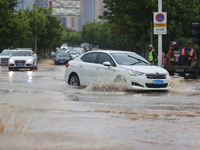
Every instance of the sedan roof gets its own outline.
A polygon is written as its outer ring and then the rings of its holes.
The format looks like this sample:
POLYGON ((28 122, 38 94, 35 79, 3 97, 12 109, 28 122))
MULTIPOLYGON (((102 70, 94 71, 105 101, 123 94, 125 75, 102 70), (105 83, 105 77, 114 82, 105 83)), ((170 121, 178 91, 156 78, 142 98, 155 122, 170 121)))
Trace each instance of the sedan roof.
POLYGON ((112 53, 136 53, 134 52, 129 51, 115 50, 92 50, 94 51, 90 51, 86 53, 95 52, 99 52, 112 53))

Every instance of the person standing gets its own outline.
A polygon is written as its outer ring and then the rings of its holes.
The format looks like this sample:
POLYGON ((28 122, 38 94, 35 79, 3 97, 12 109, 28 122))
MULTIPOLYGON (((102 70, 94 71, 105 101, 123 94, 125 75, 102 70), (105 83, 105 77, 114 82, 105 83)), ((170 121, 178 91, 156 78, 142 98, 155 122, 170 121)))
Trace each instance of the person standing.
POLYGON ((149 45, 149 62, 154 65, 156 65, 157 61, 157 57, 156 52, 153 46, 151 45, 149 45))
POLYGON ((165 54, 162 50, 162 66, 163 68, 166 63, 165 54))

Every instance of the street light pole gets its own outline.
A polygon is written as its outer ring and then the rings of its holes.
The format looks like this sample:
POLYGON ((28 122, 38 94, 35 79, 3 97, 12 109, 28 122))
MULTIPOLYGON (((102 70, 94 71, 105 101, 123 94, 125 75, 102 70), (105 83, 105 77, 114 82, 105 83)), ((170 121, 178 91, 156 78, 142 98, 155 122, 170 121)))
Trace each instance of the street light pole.
MULTIPOLYGON (((162 67, 162 34, 158 34, 158 66, 161 67, 162 67)), ((160 12, 161 14, 162 10, 162 0, 158 0, 158 12, 160 12)))
MULTIPOLYGON (((35 32, 35 54, 37 54, 37 34, 35 32)), ((37 14, 37 0, 35 0, 35 10, 37 14)))

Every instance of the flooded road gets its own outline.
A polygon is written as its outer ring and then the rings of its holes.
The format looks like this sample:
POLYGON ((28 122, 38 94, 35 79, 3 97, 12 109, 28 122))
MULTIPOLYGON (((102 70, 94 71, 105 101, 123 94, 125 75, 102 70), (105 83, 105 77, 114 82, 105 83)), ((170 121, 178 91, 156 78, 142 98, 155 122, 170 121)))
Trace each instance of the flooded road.
MULTIPOLYGON (((97 83, 84 88, 77 88, 68 86, 64 80, 65 65, 59 65, 55 66, 51 60, 38 64, 38 70, 30 71, 23 70, 17 71, 8 71, 7 67, 0 68, 0 149, 10 149, 15 150, 32 149, 73 150, 81 150, 85 149, 100 150, 145 149, 160 150, 178 149, 185 150, 200 150, 200 80, 184 80, 183 78, 173 77, 171 82, 172 86, 170 90, 166 92, 160 91, 146 92, 126 91, 119 87, 107 87, 105 82, 104 86, 99 87, 97 83)), ((96 81, 101 83, 102 86, 102 81, 96 81)))

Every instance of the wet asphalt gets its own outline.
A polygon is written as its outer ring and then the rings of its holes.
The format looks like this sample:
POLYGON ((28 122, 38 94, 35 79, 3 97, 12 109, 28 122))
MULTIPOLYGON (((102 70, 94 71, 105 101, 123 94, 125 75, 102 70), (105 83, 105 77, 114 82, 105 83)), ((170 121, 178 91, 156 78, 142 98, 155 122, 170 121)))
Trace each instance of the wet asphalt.
MULTIPOLYGON (((127 91, 111 87, 107 88, 106 85, 100 88, 94 88, 99 83, 85 87, 70 87, 64 80, 65 65, 54 65, 53 60, 46 60, 38 65, 38 70, 31 71, 27 70, 9 71, 6 66, 0 67, 0 149, 96 149, 140 149, 167 150, 171 149, 192 150, 196 150, 200 149, 200 80, 186 79, 179 77, 173 77, 171 82, 172 88, 168 91, 127 91)), ((107 81, 97 81, 101 83, 107 81)))

